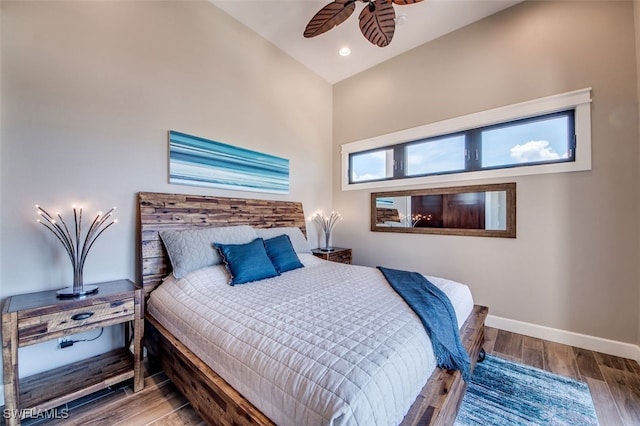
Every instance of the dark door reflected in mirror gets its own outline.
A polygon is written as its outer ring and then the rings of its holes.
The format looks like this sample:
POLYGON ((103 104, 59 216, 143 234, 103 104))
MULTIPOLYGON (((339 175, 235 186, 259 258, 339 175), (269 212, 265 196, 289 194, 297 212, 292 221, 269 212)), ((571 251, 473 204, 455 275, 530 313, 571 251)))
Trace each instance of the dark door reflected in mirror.
POLYGON ((506 184, 482 185, 374 193, 371 194, 371 230, 381 232, 400 232, 482 236, 516 238, 516 191, 515 182, 506 184))

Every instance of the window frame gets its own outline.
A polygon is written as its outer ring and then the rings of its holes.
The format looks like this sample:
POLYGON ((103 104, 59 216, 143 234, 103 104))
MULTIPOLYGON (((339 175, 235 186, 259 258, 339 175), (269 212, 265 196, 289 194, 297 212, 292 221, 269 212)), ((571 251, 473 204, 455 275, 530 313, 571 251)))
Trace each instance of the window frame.
POLYGON ((342 145, 341 149, 342 165, 342 190, 355 190, 419 184, 430 184, 446 182, 457 182, 478 179, 511 177, 537 174, 556 173, 591 170, 591 88, 578 90, 475 113, 342 145), (574 111, 573 118, 574 139, 573 144, 573 161, 564 160, 560 161, 528 163, 460 171, 444 172, 434 174, 411 176, 397 176, 361 182, 350 182, 351 154, 363 153, 383 149, 393 149, 423 140, 434 139, 467 132, 477 132, 491 128, 510 125, 519 121, 537 120, 544 117, 562 113, 570 110, 574 111))

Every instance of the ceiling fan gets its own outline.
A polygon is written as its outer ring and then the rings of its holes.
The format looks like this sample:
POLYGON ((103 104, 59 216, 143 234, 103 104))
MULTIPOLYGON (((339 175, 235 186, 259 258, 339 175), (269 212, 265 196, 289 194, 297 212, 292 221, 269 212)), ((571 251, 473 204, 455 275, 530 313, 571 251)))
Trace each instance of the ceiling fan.
POLYGON ((331 29, 345 21, 355 11, 355 3, 359 1, 366 4, 359 15, 359 23, 360 29, 365 38, 373 44, 382 47, 387 46, 392 40, 396 26, 394 4, 403 5, 418 3, 423 0, 334 0, 316 13, 306 26, 303 37, 310 38, 319 35, 331 29))

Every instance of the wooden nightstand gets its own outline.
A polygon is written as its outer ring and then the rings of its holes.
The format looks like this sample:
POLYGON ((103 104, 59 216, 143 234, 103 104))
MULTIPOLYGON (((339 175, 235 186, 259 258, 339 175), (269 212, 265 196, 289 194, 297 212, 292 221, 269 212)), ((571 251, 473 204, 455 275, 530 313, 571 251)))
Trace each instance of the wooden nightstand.
POLYGON ((333 251, 328 252, 318 248, 312 250, 313 255, 323 259, 340 263, 348 264, 352 264, 352 249, 346 248, 334 247, 333 251))
POLYGON ((132 378, 134 382, 134 392, 141 391, 144 385, 142 368, 144 317, 144 293, 142 288, 127 280, 98 283, 99 289, 97 293, 86 297, 62 299, 56 297, 56 290, 7 297, 2 312, 2 339, 5 405, 4 415, 7 425, 19 425, 22 417, 33 415, 59 406, 70 401, 132 378), (84 360, 28 377, 18 379, 18 348, 94 329, 123 323, 132 324, 133 336, 129 326, 125 326, 125 342, 124 347, 84 360), (128 343, 133 338, 133 356, 129 350, 128 343))

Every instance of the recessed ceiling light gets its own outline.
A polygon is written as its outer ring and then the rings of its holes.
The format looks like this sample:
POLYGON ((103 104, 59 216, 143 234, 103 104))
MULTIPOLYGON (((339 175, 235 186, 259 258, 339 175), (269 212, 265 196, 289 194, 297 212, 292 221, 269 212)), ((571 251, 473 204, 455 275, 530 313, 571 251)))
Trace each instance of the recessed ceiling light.
POLYGON ((351 53, 351 49, 348 47, 343 47, 339 50, 339 54, 344 57, 349 56, 351 53))
POLYGON ((407 23, 408 19, 408 15, 403 13, 403 14, 398 15, 395 20, 397 25, 402 25, 407 23))

